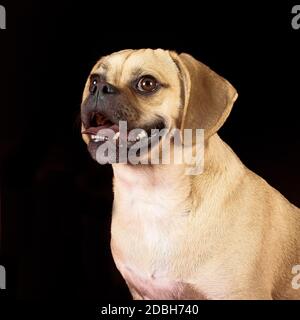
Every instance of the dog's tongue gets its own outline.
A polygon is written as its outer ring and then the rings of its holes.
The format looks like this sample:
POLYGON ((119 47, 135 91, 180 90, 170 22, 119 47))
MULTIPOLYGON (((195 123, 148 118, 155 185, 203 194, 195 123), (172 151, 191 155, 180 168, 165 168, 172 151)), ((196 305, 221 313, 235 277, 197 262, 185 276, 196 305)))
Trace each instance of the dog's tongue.
POLYGON ((114 131, 116 134, 119 130, 119 126, 115 124, 109 127, 105 126, 91 127, 82 132, 84 134, 97 135, 98 132, 103 129, 110 129, 114 131))

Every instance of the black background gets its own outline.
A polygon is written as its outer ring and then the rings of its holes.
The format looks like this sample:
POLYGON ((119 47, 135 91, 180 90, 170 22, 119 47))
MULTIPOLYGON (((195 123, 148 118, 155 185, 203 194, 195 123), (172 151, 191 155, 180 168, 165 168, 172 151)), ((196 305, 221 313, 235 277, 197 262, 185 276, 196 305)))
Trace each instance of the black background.
POLYGON ((112 173, 110 166, 100 166, 91 159, 80 136, 80 122, 78 117, 83 87, 92 65, 103 55, 126 48, 158 47, 190 53, 229 80, 239 92, 239 97, 228 120, 220 131, 220 135, 233 149, 248 167, 263 177, 296 205, 300 207, 300 168, 299 115, 300 31, 291 28, 292 3, 282 2, 232 4, 222 7, 217 3, 192 5, 187 2, 164 4, 154 1, 120 4, 114 1, 76 2, 3 1, 7 11, 7 30, 0 30, 0 73, 1 205, 1 257, 9 267, 9 293, 20 298, 73 298, 102 300, 130 298, 126 287, 115 267, 109 250, 110 216, 112 199, 111 184, 112 173))

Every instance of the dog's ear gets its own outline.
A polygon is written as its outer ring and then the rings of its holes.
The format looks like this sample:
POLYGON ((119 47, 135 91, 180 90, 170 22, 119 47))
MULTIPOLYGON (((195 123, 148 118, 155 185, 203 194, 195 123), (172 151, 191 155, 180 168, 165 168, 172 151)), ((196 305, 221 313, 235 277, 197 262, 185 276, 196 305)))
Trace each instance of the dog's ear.
POLYGON ((181 130, 186 129, 204 129, 205 140, 215 133, 216 133, 226 120, 238 95, 234 87, 226 80, 217 74, 205 65, 198 61, 190 55, 183 53, 179 55, 172 52, 171 55, 179 70, 182 82, 183 89, 182 96, 183 106, 181 122, 181 130))

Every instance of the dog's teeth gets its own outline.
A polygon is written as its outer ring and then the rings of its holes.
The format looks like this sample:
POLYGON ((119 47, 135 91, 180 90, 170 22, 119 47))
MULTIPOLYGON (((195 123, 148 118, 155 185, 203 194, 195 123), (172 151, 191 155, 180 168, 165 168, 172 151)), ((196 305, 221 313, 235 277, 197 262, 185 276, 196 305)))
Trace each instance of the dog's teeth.
POLYGON ((144 131, 140 132, 135 138, 128 138, 128 142, 134 143, 139 141, 146 137, 147 137, 147 133, 144 131))
POLYGON ((139 141, 146 137, 147 137, 147 135, 145 131, 143 131, 139 133, 136 138, 135 141, 139 141))
POLYGON ((108 138, 108 137, 101 136, 95 135, 91 135, 91 139, 95 142, 98 142, 106 140, 107 142, 108 138))
POLYGON ((113 140, 117 140, 119 138, 120 134, 120 132, 118 132, 114 135, 113 140))

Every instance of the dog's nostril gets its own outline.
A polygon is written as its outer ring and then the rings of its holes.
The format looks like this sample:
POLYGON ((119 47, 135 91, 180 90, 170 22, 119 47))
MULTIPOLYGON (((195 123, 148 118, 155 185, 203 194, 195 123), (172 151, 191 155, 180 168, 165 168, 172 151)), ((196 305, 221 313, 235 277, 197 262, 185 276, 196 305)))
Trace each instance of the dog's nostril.
POLYGON ((91 95, 95 95, 97 91, 98 87, 98 80, 99 79, 96 78, 92 79, 90 83, 89 90, 91 95))
POLYGON ((90 93, 93 95, 95 95, 97 90, 97 85, 94 85, 90 87, 90 93))
POLYGON ((115 89, 112 85, 108 84, 105 84, 102 89, 102 92, 105 94, 112 94, 116 93, 116 87, 115 89))

